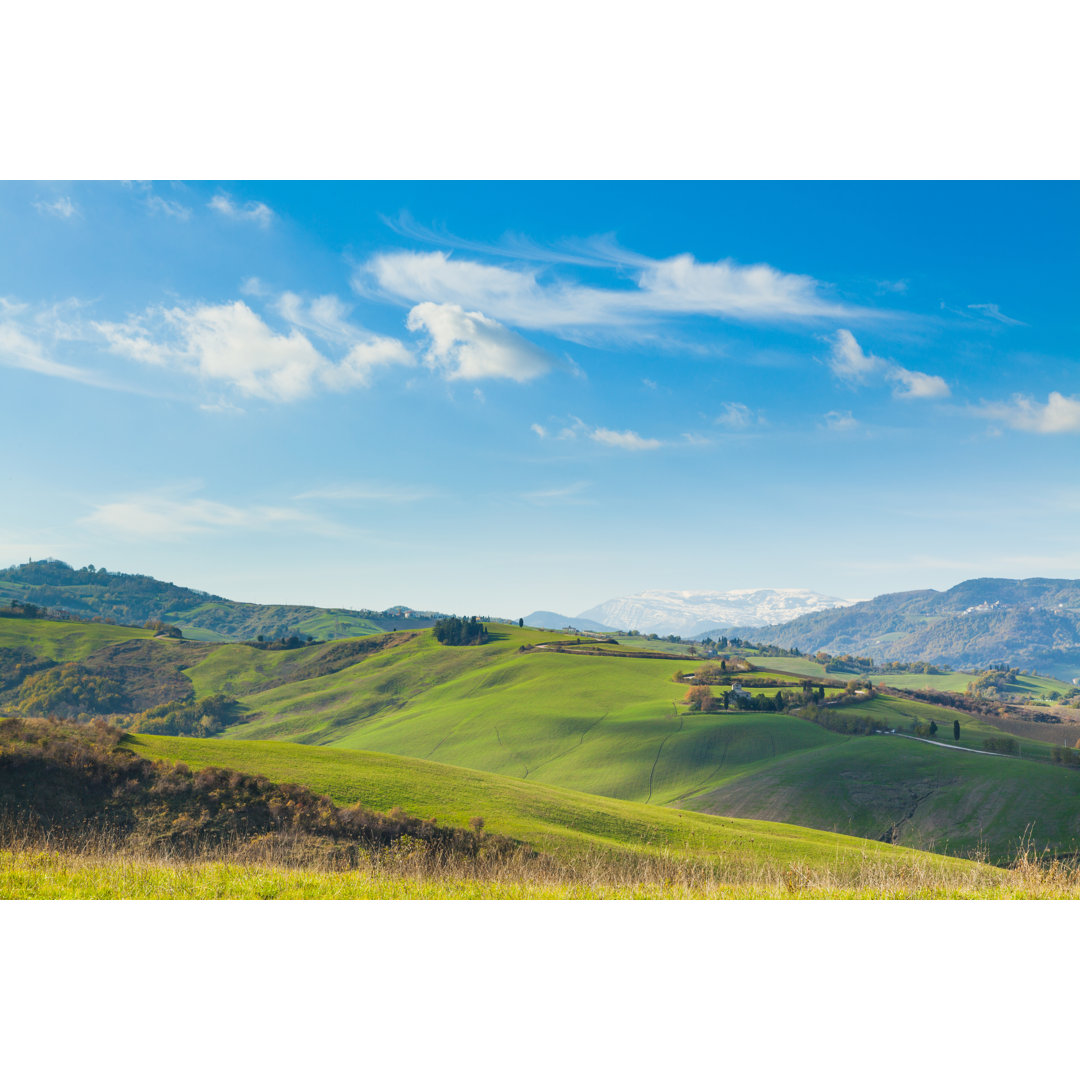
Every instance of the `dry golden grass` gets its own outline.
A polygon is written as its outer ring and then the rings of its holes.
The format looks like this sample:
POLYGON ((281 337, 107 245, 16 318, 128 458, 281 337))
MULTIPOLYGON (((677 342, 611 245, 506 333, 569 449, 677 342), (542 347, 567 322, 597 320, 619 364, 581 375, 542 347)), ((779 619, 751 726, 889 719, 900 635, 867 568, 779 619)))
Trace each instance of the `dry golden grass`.
POLYGON ((342 899, 943 899, 1080 898, 1080 865, 1039 859, 1029 850, 1006 870, 977 860, 951 865, 929 863, 913 852, 911 860, 887 864, 867 859, 864 865, 809 866, 797 863, 756 866, 711 855, 688 859, 685 852, 630 858, 591 854, 562 859, 524 855, 477 860, 439 853, 407 837, 381 849, 360 849, 349 859, 339 849, 313 850, 310 843, 276 837, 192 855, 113 845, 108 837, 90 835, 78 841, 51 842, 48 837, 7 835, 0 850, 0 898, 203 899, 247 898, 342 899))

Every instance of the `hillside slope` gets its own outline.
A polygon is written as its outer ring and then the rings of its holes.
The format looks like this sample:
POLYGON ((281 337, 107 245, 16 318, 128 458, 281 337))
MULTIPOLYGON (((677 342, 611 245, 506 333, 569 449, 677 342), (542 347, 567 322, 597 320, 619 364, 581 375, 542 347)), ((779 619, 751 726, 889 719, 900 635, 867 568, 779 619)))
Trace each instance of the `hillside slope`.
MULTIPOLYGON (((672 680, 677 670, 694 670, 696 661, 639 652, 630 646, 562 645, 560 634, 500 625, 486 645, 457 647, 441 646, 430 631, 404 632, 272 651, 241 644, 216 645, 161 639, 131 628, 25 619, 0 619, 0 701, 26 709, 17 684, 4 690, 5 671, 17 680, 20 658, 47 651, 50 664, 76 657, 86 679, 106 679, 109 698, 137 705, 186 693, 197 728, 150 727, 150 731, 221 732, 228 743, 273 740, 386 753, 655 806, 672 805, 815 825, 876 839, 888 835, 910 844, 966 851, 984 840, 996 859, 1007 859, 1026 830, 1038 847, 1071 852, 1079 847, 1076 805, 1080 771, 1049 764, 1053 742, 1074 742, 1071 724, 1032 723, 1017 733, 1023 760, 967 753, 901 739, 840 734, 794 714, 762 711, 690 712, 682 701, 686 686, 672 680), (236 699, 222 725, 202 724, 205 710, 223 694, 236 699), (929 822, 905 809, 913 799, 929 822)), ((964 747, 979 748, 984 737, 999 733, 992 722, 929 704, 883 696, 845 707, 843 711, 871 716, 883 727, 910 733, 915 723, 934 721, 949 736, 958 717, 964 747)), ((777 676, 754 694, 775 697, 777 676)), ((66 712, 50 704, 61 715, 81 715, 83 697, 66 712)))
POLYGON ((136 736, 124 744, 144 756, 184 762, 193 769, 216 766, 262 775, 277 783, 301 783, 341 805, 361 804, 386 814, 396 806, 415 816, 457 826, 467 825, 471 816, 482 814, 486 827, 554 854, 579 855, 599 849, 648 855, 663 853, 679 858, 718 857, 752 867, 798 861, 810 866, 850 866, 864 859, 886 863, 920 862, 928 856, 903 848, 771 822, 744 821, 683 810, 641 805, 486 773, 397 756, 281 743, 246 743, 136 736))
POLYGON ((402 605, 382 611, 331 609, 300 605, 271 605, 238 602, 143 575, 116 573, 90 567, 77 570, 58 560, 42 560, 0 570, 0 605, 15 601, 68 611, 86 619, 96 617, 139 626, 150 620, 159 620, 179 626, 189 638, 208 640, 253 640, 260 635, 270 638, 295 635, 323 640, 389 631, 402 626, 431 627, 439 613, 415 611, 402 605))

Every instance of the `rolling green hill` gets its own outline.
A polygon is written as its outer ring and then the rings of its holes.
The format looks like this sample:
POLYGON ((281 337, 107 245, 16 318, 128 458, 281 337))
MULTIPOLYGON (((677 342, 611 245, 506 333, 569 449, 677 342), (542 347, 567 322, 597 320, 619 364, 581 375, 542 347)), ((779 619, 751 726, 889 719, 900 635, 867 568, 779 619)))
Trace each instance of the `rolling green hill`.
POLYGON ((628 646, 607 646, 600 656, 555 650, 560 634, 500 624, 482 646, 440 646, 430 631, 406 631, 284 650, 177 641, 122 627, 25 619, 1 619, 0 658, 23 649, 54 661, 77 660, 85 672, 113 679, 131 701, 151 702, 189 696, 201 702, 221 693, 237 698, 240 722, 224 730, 224 740, 201 740, 202 753, 223 753, 218 746, 277 741, 387 754, 656 807, 674 806, 802 824, 859 835, 960 852, 982 845, 995 859, 1007 859, 1026 830, 1036 845, 1066 852, 1080 848, 1080 771, 1049 764, 1051 743, 1071 742, 1068 725, 1028 724, 1017 741, 1023 760, 950 750, 953 718, 961 715, 962 747, 981 748, 983 739, 1000 733, 993 723, 924 703, 886 696, 841 707, 904 733, 933 718, 941 730, 937 746, 896 737, 840 735, 797 715, 772 712, 691 713, 681 701, 687 689, 672 677, 697 665, 684 659, 646 658, 628 646))
POLYGON ((408 814, 464 827, 478 813, 489 830, 530 843, 539 851, 577 856, 598 849, 647 855, 662 853, 679 858, 719 857, 754 868, 765 864, 850 867, 867 859, 885 864, 919 862, 927 856, 898 847, 771 822, 739 821, 713 815, 626 802, 487 773, 398 756, 274 742, 234 742, 133 735, 124 744, 144 756, 184 762, 193 769, 214 766, 262 775, 278 783, 300 783, 344 806, 357 802, 383 813, 401 806, 408 814))
POLYGON ((252 640, 261 635, 270 638, 295 635, 323 640, 383 632, 407 626, 430 627, 439 614, 399 606, 380 611, 320 608, 302 605, 274 605, 237 602, 139 574, 111 573, 102 568, 86 567, 77 570, 60 561, 51 559, 0 569, 0 605, 17 602, 68 611, 83 619, 98 618, 139 626, 153 619, 179 626, 190 639, 207 641, 252 640))

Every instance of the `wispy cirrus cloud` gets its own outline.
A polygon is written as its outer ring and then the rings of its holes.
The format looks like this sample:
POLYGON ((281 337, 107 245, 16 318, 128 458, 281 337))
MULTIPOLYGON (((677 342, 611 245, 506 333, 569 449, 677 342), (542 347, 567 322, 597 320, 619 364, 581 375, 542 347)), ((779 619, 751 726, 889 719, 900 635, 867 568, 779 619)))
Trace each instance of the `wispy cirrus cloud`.
POLYGON ((589 440, 605 446, 632 451, 654 450, 666 445, 663 440, 643 436, 632 430, 620 431, 605 427, 588 425, 580 417, 573 416, 568 423, 556 432, 551 431, 546 427, 537 423, 532 424, 530 428, 541 440, 572 441, 581 438, 589 440))
POLYGON ((878 313, 833 299, 827 286, 806 275, 782 272, 766 264, 744 265, 728 259, 702 263, 689 252, 656 259, 619 247, 611 237, 596 237, 570 246, 542 247, 521 241, 502 246, 471 245, 472 249, 515 259, 512 263, 494 263, 456 256, 451 250, 392 250, 375 255, 357 269, 353 286, 362 293, 406 304, 429 302, 458 305, 520 328, 548 330, 565 336, 583 330, 644 328, 667 317, 702 315, 752 323, 809 322, 830 318, 879 318, 878 313), (561 264, 582 265, 616 271, 621 287, 602 287, 554 276, 550 267, 561 264))
POLYGON ((765 423, 763 416, 742 402, 723 402, 720 411, 714 420, 714 424, 732 431, 746 430, 756 425, 765 423))
POLYGON ((834 377, 851 386, 864 385, 882 381, 893 384, 893 397, 904 399, 923 399, 949 397, 951 392, 947 383, 942 377, 908 369, 891 360, 864 351, 850 330, 841 329, 830 340, 831 348, 826 361, 834 377))
POLYGON ((581 496, 591 486, 589 481, 582 480, 560 487, 525 492, 521 494, 520 498, 538 505, 580 505, 591 504, 595 501, 581 496))
POLYGON ((240 222, 252 223, 262 228, 267 228, 273 222, 275 215, 272 209, 264 203, 257 201, 249 201, 242 204, 234 200, 230 194, 220 193, 211 198, 208 204, 209 208, 229 219, 240 222))
POLYGON ((839 433, 852 432, 859 427, 859 421, 855 419, 850 411, 831 410, 825 414, 820 425, 825 430, 839 433))
POLYGON ((326 519, 289 506, 258 505, 242 506, 201 498, 180 498, 166 494, 151 493, 128 495, 99 505, 80 523, 122 539, 143 540, 181 540, 195 535, 216 532, 263 532, 285 528, 325 536, 340 536, 349 531, 326 519))
POLYGON ((33 205, 40 214, 56 217, 65 220, 69 220, 80 215, 80 210, 68 195, 62 195, 53 200, 39 199, 35 200, 33 205))
POLYGON ((598 427, 588 433, 588 438, 595 442, 607 446, 630 451, 644 451, 657 449, 664 445, 661 440, 649 437, 644 437, 632 430, 620 431, 602 427, 598 427))
POLYGON ((187 221, 192 217, 192 211, 189 207, 175 200, 171 200, 150 192, 145 199, 145 204, 151 213, 164 215, 180 221, 187 221))
POLYGON ((1006 325, 1013 326, 1026 326, 1027 324, 1017 319, 1011 317, 1001 312, 999 306, 995 303, 981 303, 977 304, 967 304, 968 308, 977 312, 986 317, 1006 325))
POLYGON ((1067 434, 1080 432, 1080 397, 1071 397, 1055 391, 1049 393, 1045 403, 1041 403, 1024 394, 1016 394, 1009 402, 985 402, 971 409, 975 414, 1000 421, 1013 429, 1043 435, 1067 434))

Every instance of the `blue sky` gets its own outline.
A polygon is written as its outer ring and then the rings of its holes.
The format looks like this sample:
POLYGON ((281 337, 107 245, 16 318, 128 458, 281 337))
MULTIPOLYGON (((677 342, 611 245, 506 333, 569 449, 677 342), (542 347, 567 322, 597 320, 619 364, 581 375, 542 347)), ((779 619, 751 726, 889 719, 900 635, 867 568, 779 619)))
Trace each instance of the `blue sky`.
POLYGON ((615 595, 653 588, 718 589, 796 585, 851 599, 906 588, 945 587, 972 575, 1080 577, 1078 449, 1080 405, 1075 318, 1080 187, 1064 183, 255 183, 5 184, 0 185, 0 400, 4 404, 0 562, 46 557, 147 573, 245 600, 381 607, 394 603, 516 616, 540 607, 573 614, 615 595))

